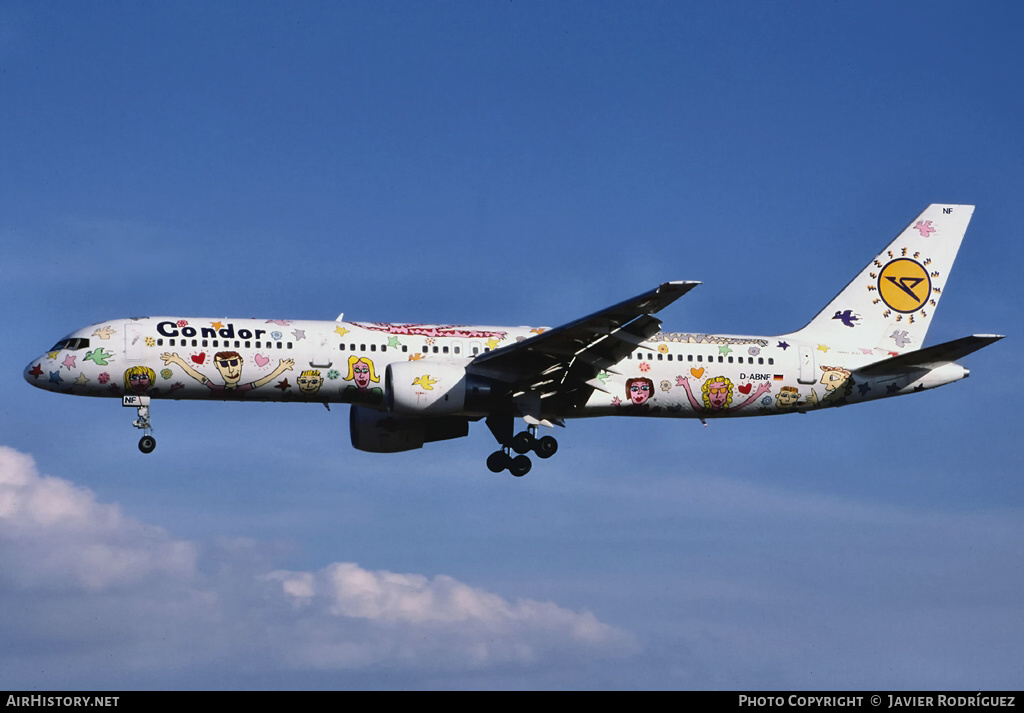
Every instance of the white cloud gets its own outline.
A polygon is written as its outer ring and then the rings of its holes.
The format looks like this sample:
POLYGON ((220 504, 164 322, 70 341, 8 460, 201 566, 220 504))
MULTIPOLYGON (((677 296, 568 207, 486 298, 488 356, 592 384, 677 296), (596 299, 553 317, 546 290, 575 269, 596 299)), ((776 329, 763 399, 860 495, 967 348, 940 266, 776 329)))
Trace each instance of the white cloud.
POLYGON ((353 563, 333 563, 315 572, 271 570, 262 551, 273 547, 248 540, 200 544, 173 538, 168 532, 125 516, 117 505, 98 503, 94 493, 60 478, 39 475, 32 457, 0 446, 0 630, 8 632, 0 660, 0 684, 8 687, 93 685, 118 687, 143 675, 175 680, 197 670, 223 672, 225 681, 238 672, 349 671, 371 665, 410 672, 476 670, 494 663, 535 664, 557 657, 616 657, 637 651, 633 636, 598 621, 592 614, 529 599, 510 600, 448 577, 366 570, 353 563))

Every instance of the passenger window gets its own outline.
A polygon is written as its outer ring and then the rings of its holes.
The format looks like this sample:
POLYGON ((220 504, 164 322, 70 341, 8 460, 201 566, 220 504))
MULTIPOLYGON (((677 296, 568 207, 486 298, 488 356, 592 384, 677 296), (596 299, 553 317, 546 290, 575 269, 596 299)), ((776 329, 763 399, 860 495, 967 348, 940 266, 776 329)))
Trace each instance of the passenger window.
POLYGON ((703 359, 702 355, 697 355, 697 361, 702 363, 703 359))
MULTIPOLYGON (((732 364, 733 362, 733 357, 729 356, 727 360, 729 364, 732 364)), ((741 358, 742 360, 742 357, 741 358)))
POLYGON ((406 345, 402 345, 402 352, 405 353, 408 351, 408 347, 406 345))
POLYGON ((371 344, 370 347, 370 351, 372 352, 376 352, 376 344, 371 344))
POLYGON ((774 365, 774 360, 773 358, 769 358, 768 361, 769 365, 774 365))
POLYGON ((758 358, 758 364, 762 364, 763 366, 764 360, 763 358, 762 358, 758 358))

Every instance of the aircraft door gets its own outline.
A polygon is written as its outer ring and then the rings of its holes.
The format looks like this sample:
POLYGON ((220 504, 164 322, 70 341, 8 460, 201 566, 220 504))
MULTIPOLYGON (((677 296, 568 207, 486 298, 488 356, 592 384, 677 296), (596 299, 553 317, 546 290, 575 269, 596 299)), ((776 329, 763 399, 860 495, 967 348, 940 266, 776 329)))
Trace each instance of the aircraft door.
POLYGON ((802 384, 812 384, 817 382, 817 375, 815 371, 814 351, 809 345, 799 345, 799 365, 798 382, 802 384))
POLYGON ((141 362, 143 359, 143 327, 140 323, 133 321, 127 321, 124 328, 125 350, 125 357, 128 362, 141 362))

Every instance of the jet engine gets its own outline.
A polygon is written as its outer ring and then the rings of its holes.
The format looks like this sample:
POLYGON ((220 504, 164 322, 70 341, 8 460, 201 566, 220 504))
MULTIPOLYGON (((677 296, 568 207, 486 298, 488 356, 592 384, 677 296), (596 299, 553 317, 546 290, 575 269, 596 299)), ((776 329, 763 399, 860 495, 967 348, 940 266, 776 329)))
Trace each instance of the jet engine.
POLYGON ((462 364, 431 361, 396 362, 388 365, 385 378, 385 388, 388 410, 393 414, 415 416, 436 416, 454 414, 475 417, 486 416, 489 412, 492 399, 492 384, 484 378, 468 374, 462 364))
POLYGON ((397 452, 422 448, 423 443, 468 436, 468 418, 459 416, 415 417, 399 416, 359 405, 352 405, 350 412, 350 432, 352 445, 359 450, 376 453, 397 452))

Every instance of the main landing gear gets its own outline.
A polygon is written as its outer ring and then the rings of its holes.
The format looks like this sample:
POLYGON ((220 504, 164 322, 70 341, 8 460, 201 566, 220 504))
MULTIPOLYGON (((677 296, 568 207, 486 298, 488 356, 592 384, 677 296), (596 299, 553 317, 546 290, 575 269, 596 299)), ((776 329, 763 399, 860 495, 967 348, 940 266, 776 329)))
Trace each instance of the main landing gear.
MULTIPOLYGON (((540 458, 545 459, 554 455, 558 448, 557 440, 551 436, 536 437, 537 426, 533 425, 528 426, 528 430, 521 432, 510 438, 501 438, 489 420, 488 424, 502 445, 501 449, 491 454, 486 461, 488 469, 492 472, 497 473, 507 469, 516 477, 521 477, 530 471, 532 464, 531 460, 526 454, 532 450, 540 458), (512 451, 519 455, 512 456, 512 451)), ((511 432, 511 422, 506 429, 511 432)))
POLYGON ((152 435, 152 428, 149 416, 149 407, 150 397, 146 396, 126 396, 123 397, 123 406, 137 408, 138 418, 132 423, 135 428, 143 429, 144 434, 140 439, 138 446, 140 451, 145 454, 151 453, 156 448, 156 441, 152 435))

